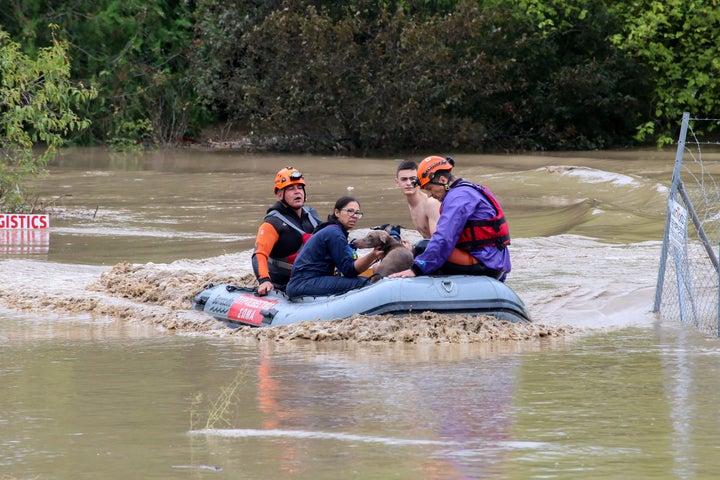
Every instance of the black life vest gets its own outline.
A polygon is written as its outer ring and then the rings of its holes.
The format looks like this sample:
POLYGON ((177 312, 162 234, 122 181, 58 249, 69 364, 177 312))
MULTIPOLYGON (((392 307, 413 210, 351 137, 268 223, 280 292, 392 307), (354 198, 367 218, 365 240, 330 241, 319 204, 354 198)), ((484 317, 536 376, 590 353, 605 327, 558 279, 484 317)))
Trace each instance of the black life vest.
POLYGON ((507 222, 502 208, 494 196, 486 186, 479 185, 460 179, 451 186, 451 188, 464 187, 468 187, 473 188, 485 197, 492 205, 496 212, 495 216, 489 219, 483 220, 468 220, 460 234, 456 247, 467 252, 483 247, 494 246, 501 250, 511 243, 511 239, 507 222))
POLYGON ((273 263, 292 265, 300 249, 307 241, 311 236, 311 232, 319 225, 320 221, 313 215, 308 207, 302 206, 302 212, 306 215, 306 219, 300 217, 302 228, 282 213, 277 210, 269 211, 264 220, 272 225, 278 233, 279 237, 270 254, 269 260, 273 263), (285 234, 290 229, 294 230, 299 235, 289 235, 285 234))

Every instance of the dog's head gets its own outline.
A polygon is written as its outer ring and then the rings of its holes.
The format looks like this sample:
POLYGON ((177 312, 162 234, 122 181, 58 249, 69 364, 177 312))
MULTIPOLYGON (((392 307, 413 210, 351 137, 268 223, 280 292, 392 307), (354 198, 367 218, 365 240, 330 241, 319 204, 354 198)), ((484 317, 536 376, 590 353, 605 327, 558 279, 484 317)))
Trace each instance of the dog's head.
POLYGON ((352 240, 351 243, 355 248, 374 248, 378 246, 389 246, 394 240, 390 234, 384 230, 373 230, 375 229, 369 231, 365 237, 352 240))

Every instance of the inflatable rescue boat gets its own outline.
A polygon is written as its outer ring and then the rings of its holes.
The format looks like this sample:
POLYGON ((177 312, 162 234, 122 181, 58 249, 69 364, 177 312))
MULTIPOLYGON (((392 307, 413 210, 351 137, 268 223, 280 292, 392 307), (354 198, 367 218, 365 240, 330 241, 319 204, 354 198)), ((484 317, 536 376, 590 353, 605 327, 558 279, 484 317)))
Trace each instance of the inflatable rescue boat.
POLYGON ((233 328, 243 325, 258 326, 276 326, 308 321, 343 319, 356 314, 374 315, 379 314, 405 314, 429 311, 448 314, 490 315, 500 320, 515 322, 528 322, 530 318, 522 301, 510 287, 495 279, 483 276, 452 275, 448 276, 424 276, 412 278, 383 279, 373 284, 338 295, 289 298, 282 292, 275 290, 264 296, 257 296, 256 289, 227 284, 209 285, 193 298, 193 308, 206 313, 233 328))

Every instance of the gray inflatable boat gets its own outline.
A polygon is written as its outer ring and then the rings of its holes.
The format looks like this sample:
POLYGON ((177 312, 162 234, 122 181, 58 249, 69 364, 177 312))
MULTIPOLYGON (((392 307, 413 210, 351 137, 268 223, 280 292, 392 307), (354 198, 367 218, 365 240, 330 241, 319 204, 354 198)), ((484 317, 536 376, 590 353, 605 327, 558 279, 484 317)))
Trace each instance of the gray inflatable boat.
POLYGON ((528 322, 530 318, 522 301, 511 288, 493 278, 481 276, 452 275, 448 276, 424 276, 413 278, 383 279, 371 285, 342 294, 329 296, 309 296, 290 299, 283 292, 273 291, 265 296, 258 296, 255 289, 227 284, 209 285, 193 298, 193 308, 206 313, 230 326, 250 325, 259 327, 286 325, 300 322, 349 318, 355 314, 404 314, 428 311, 449 314, 489 315, 504 321, 517 322, 528 322))

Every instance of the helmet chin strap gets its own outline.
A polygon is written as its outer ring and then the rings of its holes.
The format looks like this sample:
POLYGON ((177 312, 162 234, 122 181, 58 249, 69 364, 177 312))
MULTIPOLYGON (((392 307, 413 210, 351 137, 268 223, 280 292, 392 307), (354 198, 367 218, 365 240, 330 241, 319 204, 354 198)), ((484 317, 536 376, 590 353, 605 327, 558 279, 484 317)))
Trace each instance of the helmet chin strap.
POLYGON ((430 181, 429 184, 441 186, 447 191, 449 191, 450 187, 450 185, 449 183, 445 183, 433 181, 430 181))
POLYGON ((440 173, 436 172, 430 175, 430 179, 429 184, 441 186, 446 190, 444 191, 449 191, 451 187, 450 177, 444 172, 440 173), (445 183, 434 180, 437 178, 445 178, 446 182, 445 183))

